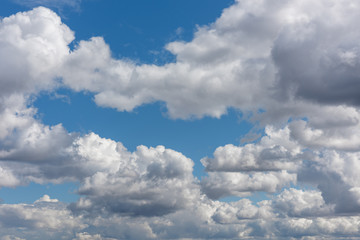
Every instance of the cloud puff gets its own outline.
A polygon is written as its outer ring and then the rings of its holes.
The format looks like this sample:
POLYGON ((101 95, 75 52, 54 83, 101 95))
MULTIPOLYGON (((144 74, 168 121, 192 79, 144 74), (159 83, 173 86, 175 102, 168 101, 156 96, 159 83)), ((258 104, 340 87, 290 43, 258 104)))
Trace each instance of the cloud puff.
POLYGON ((268 126, 265 130, 265 134, 258 143, 248 144, 241 146, 227 145, 223 147, 218 147, 214 153, 214 158, 203 158, 201 161, 208 172, 208 176, 203 178, 201 182, 202 190, 211 198, 217 199, 222 197, 235 195, 236 196, 246 196, 255 191, 275 192, 286 186, 296 183, 297 177, 296 173, 298 168, 302 165, 302 159, 304 155, 300 145, 290 137, 290 129, 286 127, 282 129, 275 129, 274 127, 268 126))
MULTIPOLYGON (((195 179, 192 174, 193 162, 181 154, 172 150, 159 146, 155 148, 148 148, 144 146, 139 146, 135 152, 131 154, 125 148, 109 149, 105 144, 112 144, 111 140, 100 139, 98 136, 90 135, 89 138, 96 138, 95 141, 101 142, 100 149, 93 146, 91 151, 95 151, 99 153, 114 154, 118 154, 118 158, 114 161, 112 167, 103 171, 99 168, 96 173, 84 179, 82 184, 79 189, 79 194, 87 196, 71 206, 71 209, 75 212, 83 212, 108 214, 115 214, 135 216, 139 215, 144 216, 148 216, 163 215, 188 207, 200 193, 195 179)), ((107 160, 104 156, 99 164, 107 160)))
POLYGON ((322 193, 323 198, 327 204, 335 204, 335 212, 343 214, 350 213, 354 214, 359 212, 360 208, 358 200, 358 194, 357 190, 359 186, 358 176, 357 172, 359 168, 359 152, 351 152, 349 153, 339 152, 332 150, 327 150, 320 153, 313 163, 305 165, 299 173, 299 179, 304 182, 310 183, 317 187, 322 193))
POLYGON ((201 182, 202 189, 210 198, 214 199, 218 199, 222 197, 231 196, 239 196, 241 197, 251 195, 251 193, 259 191, 274 193, 282 188, 296 183, 296 174, 292 174, 285 171, 281 171, 279 172, 260 172, 249 173, 219 172, 210 172, 208 177, 204 177, 201 182))
POLYGON ((223 147, 218 147, 213 154, 215 158, 203 158, 200 162, 205 166, 207 171, 222 171, 226 172, 251 171, 267 171, 290 170, 295 170, 299 164, 300 157, 302 156, 301 148, 297 142, 292 140, 290 134, 290 130, 288 127, 278 130, 268 125, 265 129, 265 134, 257 144, 247 144, 241 147, 235 146, 230 144, 223 147))
POLYGON ((56 83, 54 79, 57 75, 57 67, 62 64, 69 51, 68 45, 74 38, 73 32, 65 25, 61 21, 60 17, 50 10, 42 7, 38 7, 31 11, 20 13, 1 19, 0 28, 0 58, 7 60, 0 63, 1 80, 0 80, 2 87, 0 93, 2 98, 14 93, 25 93, 27 94, 54 87, 56 83))
POLYGON ((356 23, 358 20, 357 12, 360 6, 357 2, 353 1, 318 1, 314 6, 312 2, 308 1, 295 1, 295 3, 287 4, 280 11, 282 19, 286 23, 279 33, 274 45, 272 52, 272 56, 278 69, 279 86, 290 96, 328 104, 347 104, 359 106, 359 99, 355 90, 359 83, 358 74, 358 53, 359 45, 356 40, 360 33, 357 28, 356 23))
POLYGON ((39 199, 35 201, 35 203, 42 202, 49 202, 53 203, 60 202, 56 199, 51 199, 49 195, 45 195, 39 199))
POLYGON ((319 191, 307 191, 299 190, 292 188, 288 190, 286 189, 279 195, 273 200, 273 205, 275 209, 279 210, 288 216, 297 217, 315 216, 328 215, 333 213, 334 207, 333 205, 326 205, 324 200, 319 191))

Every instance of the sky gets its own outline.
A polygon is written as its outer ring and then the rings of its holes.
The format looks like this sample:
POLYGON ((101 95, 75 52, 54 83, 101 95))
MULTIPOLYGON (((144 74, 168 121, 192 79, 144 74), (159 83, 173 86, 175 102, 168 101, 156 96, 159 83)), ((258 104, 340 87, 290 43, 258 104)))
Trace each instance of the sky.
POLYGON ((136 239, 360 239, 360 45, 359 40, 360 2, 355 0, 272 0, 180 0, 140 0, 126 1, 104 0, 3 0, 0 6, 0 240, 41 239, 97 240, 136 239))

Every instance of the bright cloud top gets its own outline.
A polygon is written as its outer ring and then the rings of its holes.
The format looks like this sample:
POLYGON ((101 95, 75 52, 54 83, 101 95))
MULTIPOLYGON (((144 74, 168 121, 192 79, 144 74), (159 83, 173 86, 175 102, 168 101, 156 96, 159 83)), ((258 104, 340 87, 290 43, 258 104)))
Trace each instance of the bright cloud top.
POLYGON ((0 239, 153 239, 176 239, 180 238, 207 239, 261 238, 274 239, 305 238, 360 238, 360 168, 359 66, 360 32, 358 28, 360 2, 351 0, 337 1, 255 1, 239 0, 225 10, 215 22, 197 29, 192 40, 188 42, 170 42, 165 48, 176 56, 176 61, 161 66, 145 64, 139 65, 127 60, 113 58, 109 47, 101 36, 78 42, 74 50, 70 51, 69 44, 75 39, 73 33, 52 10, 42 7, 3 18, 0 24, 0 153, 0 187, 15 187, 31 183, 62 183, 66 181, 77 181, 81 184, 76 192, 81 196, 77 202, 66 204, 45 195, 32 204, 0 204, 0 239), (30 103, 42 91, 54 92, 59 87, 94 93, 95 104, 128 112, 141 105, 158 101, 165 102, 170 118, 200 118, 207 116, 220 118, 231 107, 242 112, 259 127, 265 129, 263 136, 257 141, 237 146, 231 144, 217 147, 212 157, 204 157, 201 161, 208 174, 200 180, 192 175, 194 162, 179 152, 162 146, 153 147, 139 146, 132 153, 119 142, 104 138, 95 133, 83 135, 68 132, 62 125, 47 126, 34 117, 37 110, 30 103), (245 197, 264 191, 270 198, 255 203, 245 197), (221 197, 243 197, 235 202, 220 202, 221 197))

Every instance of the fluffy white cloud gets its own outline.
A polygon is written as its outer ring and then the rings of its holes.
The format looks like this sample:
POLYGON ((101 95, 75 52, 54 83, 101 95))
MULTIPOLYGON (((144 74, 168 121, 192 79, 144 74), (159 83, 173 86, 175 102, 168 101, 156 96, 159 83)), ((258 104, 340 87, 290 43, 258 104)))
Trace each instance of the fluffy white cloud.
POLYGON ((358 16, 355 11, 360 7, 358 3, 350 0, 339 3, 335 1, 317 1, 315 11, 312 1, 291 1, 278 0, 274 2, 240 0, 224 11, 219 19, 209 26, 198 27, 191 42, 171 42, 165 47, 176 56, 176 62, 162 66, 148 65, 136 65, 128 61, 112 59, 109 48, 101 38, 93 38, 89 41, 82 41, 66 61, 63 70, 64 83, 75 90, 87 90, 96 93, 95 100, 98 104, 128 111, 142 104, 160 100, 166 103, 170 116, 182 118, 207 115, 218 117, 225 113, 228 107, 240 108, 242 111, 262 109, 286 113, 293 112, 299 113, 304 109, 297 103, 306 100, 327 104, 338 104, 359 105, 355 89, 357 84, 358 66, 357 39, 359 34, 357 30, 358 16))
MULTIPOLYGON (((105 147, 107 142, 113 143, 109 140, 101 139, 97 136, 97 141, 103 143, 102 145, 92 146, 90 153, 95 150, 99 154, 118 155, 111 167, 102 171, 99 167, 96 173, 84 179, 83 183, 79 189, 79 193, 86 196, 71 206, 72 210, 76 212, 103 213, 137 216, 138 215, 146 216, 163 215, 188 207, 195 199, 199 197, 199 188, 196 180, 192 174, 193 162, 180 153, 174 151, 161 146, 154 148, 148 148, 140 145, 134 153, 129 153, 121 144, 119 149, 105 147)), ((103 156, 99 164, 106 162, 108 156, 103 156)))
POLYGON ((251 171, 265 171, 288 170, 294 170, 298 167, 300 158, 302 155, 301 147, 297 142, 292 140, 290 134, 290 129, 286 127, 282 129, 276 129, 268 125, 265 129, 265 134, 257 144, 247 144, 241 147, 235 146, 230 144, 223 147, 218 147, 213 154, 215 158, 203 158, 201 161, 208 171, 222 171, 226 172, 251 171))
POLYGON ((239 238, 274 239, 289 238, 293 236, 305 238, 309 237, 326 236, 329 240, 333 234, 351 237, 359 237, 359 216, 318 216, 324 214, 323 203, 318 193, 314 191, 305 191, 292 189, 282 192, 276 199, 263 201, 255 204, 245 198, 232 203, 213 201, 203 197, 198 198, 193 204, 187 208, 161 216, 133 217, 117 215, 103 215, 99 214, 90 218, 78 216, 73 216, 64 203, 38 201, 34 204, 6 204, 0 205, 0 216, 6 216, 7 221, 0 221, 1 236, 5 239, 14 239, 24 237, 28 239, 57 239, 61 236, 71 239, 181 239, 185 237, 192 239, 230 239, 239 238), (283 213, 290 213, 285 218, 277 214, 280 206, 283 213), (315 203, 310 200, 314 198, 319 199, 315 203), (304 214, 308 217, 301 217, 297 213, 304 214), (315 213, 308 215, 311 210, 315 213), (64 221, 64 225, 57 225, 64 221))
POLYGON ((32 11, 11 16, 2 20, 0 55, 9 60, 1 63, 4 85, 3 94, 15 91, 31 91, 51 88, 54 84, 53 77, 61 77, 66 85, 78 91, 85 90, 95 92, 95 101, 100 105, 130 111, 137 106, 154 101, 162 101, 166 103, 170 116, 182 118, 207 115, 218 117, 225 113, 228 107, 238 108, 243 111, 264 109, 268 112, 281 112, 287 116, 292 112, 301 113, 303 109, 301 103, 307 100, 325 104, 345 104, 357 106, 358 99, 353 86, 357 84, 357 36, 357 13, 358 3, 350 0, 339 3, 335 1, 318 1, 314 10, 312 1, 290 1, 278 0, 271 4, 265 1, 257 2, 242 0, 225 10, 219 19, 209 26, 199 27, 191 42, 172 42, 165 47, 176 56, 176 62, 162 66, 148 65, 137 65, 131 62, 112 58, 109 48, 101 37, 95 37, 87 41, 81 41, 76 49, 69 54, 68 44, 73 40, 73 33, 64 25, 56 14, 45 8, 37 8, 32 11), (17 69, 19 65, 23 67, 11 74, 8 69, 17 69))
POLYGON ((35 201, 35 203, 44 202, 49 202, 53 203, 60 202, 56 199, 51 199, 49 195, 45 195, 39 199, 35 201))
POLYGON ((265 134, 259 142, 242 146, 227 145, 216 149, 214 153, 214 158, 203 158, 201 161, 208 172, 208 176, 203 178, 201 182, 202 190, 211 198, 217 199, 222 197, 234 195, 237 196, 246 196, 255 191, 263 191, 273 193, 288 185, 296 183, 297 179, 296 173, 298 168, 301 167, 303 158, 305 155, 300 145, 292 139, 290 130, 287 126, 281 129, 268 126, 265 130, 265 134))
POLYGON ((271 206, 268 201, 259 202, 256 207, 249 199, 242 199, 235 202, 228 203, 220 202, 214 202, 218 205, 213 215, 212 214, 212 219, 216 222, 220 224, 228 224, 241 223, 245 219, 259 219, 257 218, 266 219, 270 219, 274 217, 271 206))
POLYGON ((286 4, 279 12, 285 24, 279 33, 273 47, 272 54, 275 63, 278 69, 279 86, 286 95, 290 98, 294 97, 329 104, 343 104, 358 105, 359 99, 355 90, 359 84, 358 53, 359 44, 356 40, 360 33, 357 28, 356 23, 359 19, 357 12, 360 6, 358 2, 349 0, 350 1, 317 1, 315 4, 310 1, 297 1, 286 4))
POLYGON ((0 58, 4 60, 0 64, 0 69, 1 75, 0 79, 1 87, 0 93, 1 97, 7 97, 12 94, 17 93, 24 93, 28 94, 36 92, 40 90, 50 89, 56 85, 54 79, 57 75, 57 69, 62 63, 69 52, 68 44, 74 39, 73 33, 66 25, 62 24, 60 17, 50 10, 42 7, 40 7, 31 11, 20 13, 1 19, 0 26, 0 58))
MULTIPOLYGON (((3 181, 2 186, 14 186, 26 183, 30 179, 40 181, 45 178, 37 166, 28 165, 29 162, 40 162, 51 165, 62 156, 61 151, 73 141, 74 136, 66 131, 60 124, 52 127, 46 126, 33 118, 37 111, 31 106, 31 96, 43 90, 50 90, 58 85, 57 76, 58 68, 69 53, 68 45, 74 38, 73 33, 66 25, 62 24, 60 17, 52 11, 43 7, 39 7, 31 11, 18 13, 9 17, 2 18, 0 24, 0 68, 0 122, 0 155, 1 177, 6 177, 7 181, 3 181)), ((49 175, 53 180, 54 177, 49 175)))
POLYGON ((324 108, 320 111, 320 115, 311 115, 308 121, 300 120, 294 121, 289 124, 289 127, 291 131, 291 136, 304 146, 314 149, 329 148, 338 150, 353 151, 360 151, 360 140, 359 136, 360 118, 359 110, 351 107, 338 106, 336 107, 330 107, 324 108))
POLYGON ((318 235, 322 236, 326 236, 327 239, 337 239, 336 235, 337 236, 354 236, 355 238, 359 237, 359 217, 336 217, 332 218, 322 218, 308 219, 304 218, 296 219, 284 219, 278 222, 278 229, 285 237, 296 236, 313 236, 316 240, 318 235))
POLYGON ((334 207, 333 205, 326 205, 324 200, 319 191, 307 191, 299 190, 291 188, 292 189, 286 190, 286 189, 279 195, 273 200, 273 204, 274 208, 282 212, 286 215, 294 217, 319 216, 324 215, 328 215, 333 213, 334 207))
POLYGON ((299 180, 309 183, 318 188, 322 193, 324 199, 327 204, 335 204, 335 212, 342 214, 346 214, 351 213, 356 215, 360 209, 358 198, 359 177, 357 173, 360 166, 359 159, 359 152, 340 152, 333 150, 326 150, 321 152, 315 160, 315 161, 304 166, 302 170, 299 173, 299 180))
POLYGON ((290 185, 291 184, 296 184, 297 177, 296 174, 288 173, 287 171, 283 170, 284 171, 268 172, 241 173, 235 172, 209 172, 209 176, 202 179, 201 184, 203 192, 207 194, 210 198, 214 199, 218 199, 222 197, 231 196, 238 196, 242 197, 251 195, 253 192, 260 191, 274 193, 278 191, 282 188, 290 185))
MULTIPOLYGON (((142 65, 138 66, 133 63, 122 60, 117 60, 112 58, 108 47, 101 38, 93 38, 89 41, 82 41, 72 53, 65 63, 62 74, 64 83, 75 90, 88 90, 96 93, 95 100, 99 105, 113 107, 121 111, 125 110, 129 111, 137 106, 154 101, 165 101, 171 117, 185 118, 191 116, 198 116, 208 115, 219 117, 226 112, 227 107, 233 106, 238 107, 243 106, 247 108, 254 105, 262 99, 271 83, 271 77, 274 73, 268 58, 263 57, 270 57, 270 46, 249 48, 246 44, 254 43, 254 36, 245 39, 246 34, 240 29, 235 33, 228 31, 219 23, 209 28, 204 26, 198 30, 193 41, 189 43, 173 42, 168 45, 167 49, 177 56, 177 62, 162 66, 148 65, 142 65)), ((238 5, 232 8, 240 9, 238 5)), ((247 18, 245 13, 243 18, 247 18)))
POLYGON ((40 199, 33 204, 0 204, 0 223, 1 235, 5 239, 19 239, 24 237, 27 239, 37 239, 42 238, 55 239, 61 236, 71 236, 74 231, 78 231, 87 227, 83 222, 82 218, 72 216, 70 211, 66 207, 65 203, 44 201, 40 199), (15 237, 11 237, 12 234, 15 237))

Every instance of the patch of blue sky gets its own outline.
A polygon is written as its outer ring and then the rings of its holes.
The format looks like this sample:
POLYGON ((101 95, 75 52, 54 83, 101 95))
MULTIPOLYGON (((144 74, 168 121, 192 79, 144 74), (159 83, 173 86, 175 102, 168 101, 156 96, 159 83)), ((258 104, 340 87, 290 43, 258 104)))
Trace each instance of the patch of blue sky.
POLYGON ((149 1, 145 0, 120 1, 116 0, 96 1, 90 1, 86 0, 81 2, 81 11, 68 12, 66 17, 62 20, 75 32, 76 37, 75 44, 80 40, 86 40, 94 36, 102 36, 109 45, 115 58, 127 58, 139 63, 161 64, 166 63, 176 58, 164 50, 164 46, 168 43, 175 40, 189 41, 193 38, 193 34, 197 26, 207 25, 213 22, 220 16, 223 9, 231 5, 235 1, 231 0, 199 0, 195 1, 191 0, 174 1, 164 0, 149 1))
POLYGON ((47 184, 43 184, 31 183, 25 186, 19 186, 15 188, 11 188, 5 187, 0 189, 0 203, 11 204, 25 203, 30 204, 34 202, 46 194, 50 196, 53 199, 57 199, 63 202, 69 203, 77 201, 79 197, 76 193, 76 191, 79 186, 79 184, 75 182, 66 182, 68 183, 56 184, 49 183, 47 184))
POLYGON ((272 195, 266 192, 260 191, 259 192, 255 192, 253 193, 249 196, 243 197, 231 196, 220 198, 219 201, 226 202, 235 202, 245 198, 250 200, 256 205, 260 202, 266 200, 270 200, 272 195))
POLYGON ((194 175, 199 177, 204 175, 203 167, 200 162, 200 159, 206 156, 211 157, 214 151, 217 147, 229 144, 240 145, 241 138, 252 128, 252 124, 242 119, 241 113, 233 109, 228 109, 228 114, 223 116, 219 119, 208 117, 198 120, 175 120, 171 119, 166 116, 166 110, 162 103, 158 102, 152 104, 148 104, 137 108, 132 112, 119 112, 113 109, 98 107, 93 100, 93 94, 78 93, 64 89, 60 89, 56 94, 43 94, 34 102, 34 106, 38 108, 38 118, 44 123, 50 125, 55 125, 60 123, 70 132, 78 132, 83 135, 92 132, 96 133, 102 137, 111 139, 122 142, 129 151, 134 151, 138 145, 152 146, 163 145, 168 148, 178 151, 190 158, 195 162, 194 175))
POLYGON ((1 3, 0 16, 5 17, 20 11, 26 11, 34 7, 41 5, 50 8, 62 17, 62 21, 74 31, 76 39, 71 45, 72 49, 80 40, 87 40, 92 37, 97 36, 102 36, 109 45, 115 58, 127 58, 138 63, 148 63, 160 65, 175 60, 174 56, 164 50, 164 46, 168 43, 175 40, 190 41, 197 26, 207 25, 215 21, 221 14, 223 9, 233 4, 235 0, 183 0, 179 1, 159 0, 152 1, 144 0, 121 1, 115 0, 84 0, 79 3, 79 7, 74 8, 71 4, 64 4, 57 0, 51 1, 26 1, 28 4, 21 4, 22 1, 14 0, 3 0, 1 3), (58 8, 54 2, 60 3, 58 8))

